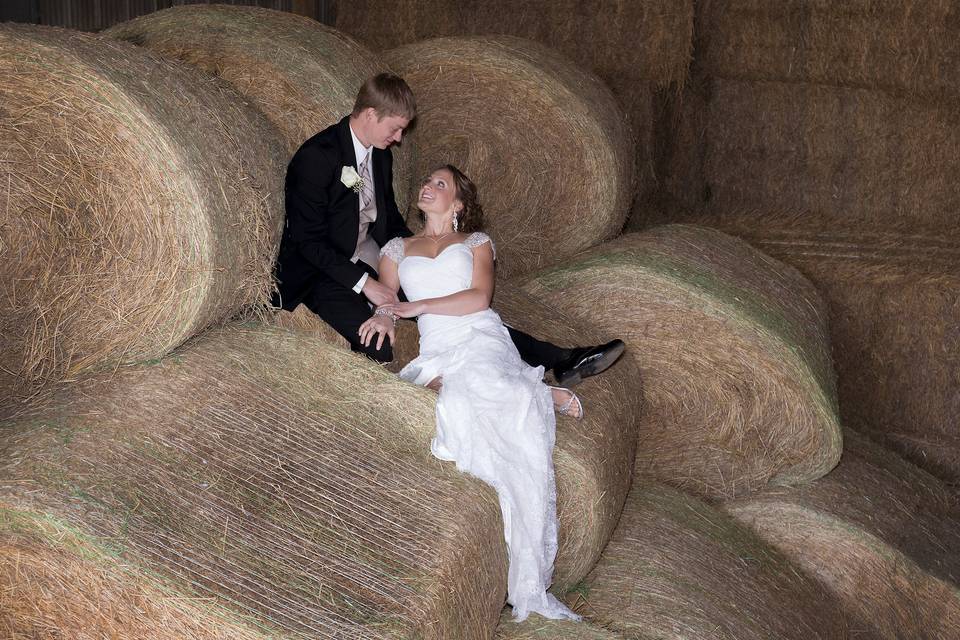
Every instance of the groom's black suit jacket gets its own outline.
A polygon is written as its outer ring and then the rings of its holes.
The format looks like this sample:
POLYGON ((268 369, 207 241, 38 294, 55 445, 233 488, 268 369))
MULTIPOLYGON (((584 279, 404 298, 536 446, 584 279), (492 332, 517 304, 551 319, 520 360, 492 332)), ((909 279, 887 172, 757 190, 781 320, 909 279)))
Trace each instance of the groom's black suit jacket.
MULTIPOLYGON (((325 276, 351 290, 366 271, 363 266, 349 262, 356 248, 359 231, 359 199, 357 193, 340 182, 344 165, 358 169, 347 116, 338 123, 320 132, 302 144, 288 165, 285 186, 286 218, 276 271, 279 286, 272 303, 289 311, 294 310, 313 286, 325 276)), ((372 148, 372 171, 378 219, 368 228, 368 234, 381 246, 394 237, 412 235, 397 207, 392 182, 392 156, 391 151, 372 148)))

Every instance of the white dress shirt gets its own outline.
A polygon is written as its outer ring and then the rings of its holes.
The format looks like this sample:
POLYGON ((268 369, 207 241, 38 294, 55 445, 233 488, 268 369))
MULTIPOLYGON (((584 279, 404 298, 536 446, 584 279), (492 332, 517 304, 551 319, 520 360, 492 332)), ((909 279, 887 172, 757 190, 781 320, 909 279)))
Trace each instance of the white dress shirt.
MULTIPOLYGON (((350 131, 355 153, 356 163, 358 170, 362 163, 372 151, 373 146, 364 147, 355 134, 351 126, 349 126, 350 131)), ((359 294, 370 275, 365 272, 353 288, 353 291, 359 294)), ((359 258, 359 245, 350 261, 356 263, 359 258)), ((357 196, 361 211, 363 207, 361 194, 359 192, 357 196)), ((372 176, 372 165, 370 168, 372 176)), ((377 265, 370 265, 375 267, 377 265)))

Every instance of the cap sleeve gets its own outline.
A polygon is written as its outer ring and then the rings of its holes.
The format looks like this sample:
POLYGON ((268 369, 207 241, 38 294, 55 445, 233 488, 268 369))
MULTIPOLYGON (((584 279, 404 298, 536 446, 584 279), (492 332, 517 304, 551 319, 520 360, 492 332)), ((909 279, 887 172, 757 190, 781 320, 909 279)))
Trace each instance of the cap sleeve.
POLYGON ((380 257, 386 256, 398 264, 404 259, 404 242, 402 237, 395 237, 386 243, 380 250, 380 257))
POLYGON ((495 260, 496 256, 496 251, 495 246, 491 238, 486 233, 477 231, 469 235, 463 243, 472 249, 482 245, 483 244, 489 242, 495 260))

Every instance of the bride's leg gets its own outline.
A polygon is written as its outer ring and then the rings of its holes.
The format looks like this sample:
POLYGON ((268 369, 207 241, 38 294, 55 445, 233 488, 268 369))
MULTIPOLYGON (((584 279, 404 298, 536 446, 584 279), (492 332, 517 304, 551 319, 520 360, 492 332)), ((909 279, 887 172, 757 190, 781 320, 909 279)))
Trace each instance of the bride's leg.
POLYGON ((555 409, 558 413, 578 419, 581 419, 583 415, 583 407, 579 397, 571 390, 565 388, 550 386, 555 409))
POLYGON ((425 385, 425 387, 433 390, 439 393, 442 386, 442 376, 437 376, 425 385))

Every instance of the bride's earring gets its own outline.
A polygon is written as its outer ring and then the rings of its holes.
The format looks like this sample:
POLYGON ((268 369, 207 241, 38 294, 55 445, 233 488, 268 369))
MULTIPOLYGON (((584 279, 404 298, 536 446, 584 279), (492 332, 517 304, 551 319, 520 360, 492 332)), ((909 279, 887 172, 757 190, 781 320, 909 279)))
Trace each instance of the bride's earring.
POLYGON ((453 218, 452 225, 453 223, 453 231, 457 233, 459 226, 458 219, 459 215, 457 215, 461 212, 455 212, 453 218))

